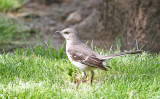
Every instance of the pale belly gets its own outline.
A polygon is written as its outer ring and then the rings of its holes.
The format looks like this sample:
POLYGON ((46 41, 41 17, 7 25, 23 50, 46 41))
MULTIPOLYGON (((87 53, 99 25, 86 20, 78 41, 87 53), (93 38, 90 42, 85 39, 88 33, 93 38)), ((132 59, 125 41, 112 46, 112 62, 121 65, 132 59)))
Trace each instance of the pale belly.
POLYGON ((96 69, 90 66, 88 66, 84 64, 82 64, 78 62, 72 61, 70 60, 73 65, 78 68, 82 71, 90 71, 96 69))

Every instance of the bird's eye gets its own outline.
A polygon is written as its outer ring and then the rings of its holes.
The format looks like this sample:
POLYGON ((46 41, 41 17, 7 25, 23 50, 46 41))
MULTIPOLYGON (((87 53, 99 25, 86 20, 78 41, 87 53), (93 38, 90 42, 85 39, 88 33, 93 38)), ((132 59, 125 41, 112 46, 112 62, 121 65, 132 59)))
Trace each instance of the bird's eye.
POLYGON ((64 32, 64 34, 69 34, 69 32, 64 32))

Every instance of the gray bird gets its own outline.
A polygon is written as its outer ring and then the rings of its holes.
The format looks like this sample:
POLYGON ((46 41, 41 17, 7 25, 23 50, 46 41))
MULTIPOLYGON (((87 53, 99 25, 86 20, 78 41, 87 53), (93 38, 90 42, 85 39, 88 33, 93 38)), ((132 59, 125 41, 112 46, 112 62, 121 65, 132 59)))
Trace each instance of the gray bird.
POLYGON ((74 29, 72 28, 67 28, 61 31, 57 31, 55 32, 60 34, 65 38, 66 42, 66 52, 69 59, 74 66, 78 68, 82 71, 82 77, 80 81, 78 82, 77 87, 77 89, 80 83, 81 83, 83 79, 86 75, 85 71, 91 71, 91 85, 93 81, 94 74, 93 70, 96 69, 100 69, 106 71, 108 70, 105 67, 105 66, 110 68, 106 63, 109 59, 114 58, 118 56, 121 56, 129 54, 133 54, 142 53, 142 50, 133 51, 123 52, 118 54, 108 55, 101 55, 97 53, 90 48, 82 42, 80 40, 77 34, 79 33, 74 29))

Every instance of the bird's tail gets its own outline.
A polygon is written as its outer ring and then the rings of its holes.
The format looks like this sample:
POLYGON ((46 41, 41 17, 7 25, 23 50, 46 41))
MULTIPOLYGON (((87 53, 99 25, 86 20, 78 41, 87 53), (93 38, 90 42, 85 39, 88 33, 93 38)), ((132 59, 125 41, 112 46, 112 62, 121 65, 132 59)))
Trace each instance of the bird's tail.
POLYGON ((136 54, 144 52, 142 50, 138 50, 136 51, 131 51, 118 53, 118 54, 107 55, 102 59, 110 59, 118 56, 122 56, 130 54, 136 54))

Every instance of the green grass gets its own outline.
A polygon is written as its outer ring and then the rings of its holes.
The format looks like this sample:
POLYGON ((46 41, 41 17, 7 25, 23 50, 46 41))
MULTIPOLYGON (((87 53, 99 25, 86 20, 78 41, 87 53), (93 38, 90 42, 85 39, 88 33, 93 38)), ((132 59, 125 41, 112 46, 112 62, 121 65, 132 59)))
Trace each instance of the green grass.
POLYGON ((26 45, 26 40, 29 36, 30 38, 30 29, 26 27, 23 23, 15 19, 12 19, 8 17, 3 13, 0 13, 0 50, 1 52, 4 47, 7 50, 14 49, 15 47, 19 47, 23 45, 26 45))
POLYGON ((26 36, 29 36, 29 33, 26 33, 27 29, 24 25, 22 25, 24 24, 19 21, 15 19, 8 18, 5 14, 0 13, 0 42, 6 41, 10 41, 14 39, 18 39, 22 38, 26 36))
POLYGON ((2 12, 6 12, 14 10, 14 9, 19 7, 23 4, 22 1, 23 0, 0 0, 0 11, 2 12))
MULTIPOLYGON (((75 79, 80 79, 82 73, 71 64, 65 55, 63 47, 57 50, 52 48, 46 44, 43 47, 39 45, 31 49, 30 48, 24 49, 17 49, 14 53, 10 54, 6 54, 0 55, 0 98, 5 99, 48 99, 60 99, 64 98, 71 99, 94 99, 98 98, 107 99, 159 99, 160 97, 160 56, 156 55, 152 55, 149 53, 145 52, 140 55, 130 55, 122 57, 117 57, 107 62, 112 68, 107 72, 100 70, 95 70, 95 77, 94 82, 92 86, 90 84, 90 73, 87 73, 87 81, 82 83, 79 87, 79 89, 76 89, 75 79)), ((99 53, 104 54, 108 54, 111 52, 105 52, 101 51, 99 53)))

